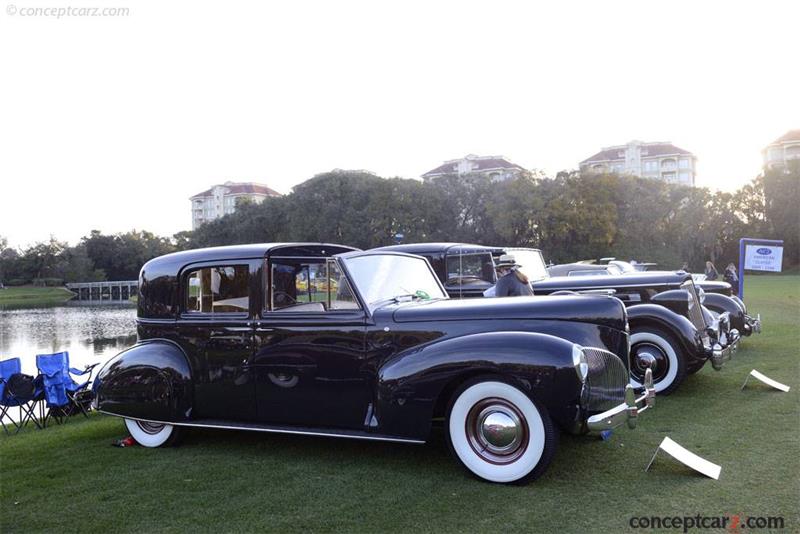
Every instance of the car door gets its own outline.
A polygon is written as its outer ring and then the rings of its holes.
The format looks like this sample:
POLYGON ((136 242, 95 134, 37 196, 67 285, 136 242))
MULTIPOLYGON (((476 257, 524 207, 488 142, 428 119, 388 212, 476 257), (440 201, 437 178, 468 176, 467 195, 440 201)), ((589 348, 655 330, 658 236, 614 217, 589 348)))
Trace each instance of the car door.
POLYGON ((365 345, 366 315, 355 299, 346 279, 335 261, 324 258, 286 258, 274 257, 269 260, 263 280, 267 288, 267 301, 255 328, 253 364, 256 384, 257 416, 262 423, 327 428, 362 429, 370 400, 369 375, 365 365, 365 345))
POLYGON ((195 264, 186 269, 180 277, 182 301, 181 313, 178 322, 178 340, 191 360, 194 377, 194 395, 191 417, 196 420, 209 419, 251 421, 255 420, 255 387, 249 364, 253 351, 254 316, 251 304, 257 289, 257 282, 262 260, 229 260, 195 264))

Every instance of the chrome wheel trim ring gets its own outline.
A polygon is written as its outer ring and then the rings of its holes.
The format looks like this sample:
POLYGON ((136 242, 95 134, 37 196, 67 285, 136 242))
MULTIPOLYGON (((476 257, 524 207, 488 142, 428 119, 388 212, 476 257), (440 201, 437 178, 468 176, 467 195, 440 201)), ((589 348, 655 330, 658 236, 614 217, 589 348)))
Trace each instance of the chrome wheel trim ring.
POLYGON ((476 403, 469 411, 465 424, 466 436, 473 451, 484 461, 498 465, 511 464, 524 454, 529 441, 529 430, 526 419, 520 410, 513 404, 503 399, 497 398, 488 398, 476 403))
POLYGON ((145 421, 136 421, 137 426, 145 433, 151 435, 155 435, 159 433, 164 429, 165 425, 161 423, 153 423, 145 421))

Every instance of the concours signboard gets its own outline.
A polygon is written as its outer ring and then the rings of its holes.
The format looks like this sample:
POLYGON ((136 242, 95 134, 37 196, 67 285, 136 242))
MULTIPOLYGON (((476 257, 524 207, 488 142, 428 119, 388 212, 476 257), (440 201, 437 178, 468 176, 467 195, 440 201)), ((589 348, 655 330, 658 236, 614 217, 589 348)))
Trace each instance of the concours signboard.
POLYGON ((745 248, 745 257, 744 268, 748 270, 775 272, 781 272, 783 247, 779 246, 754 244, 747 244, 745 248))
POLYGON ((782 268, 783 240, 768 240, 749 238, 741 238, 739 244, 739 275, 738 296, 743 299, 744 297, 744 282, 746 270, 756 271, 777 272, 781 272, 782 268))

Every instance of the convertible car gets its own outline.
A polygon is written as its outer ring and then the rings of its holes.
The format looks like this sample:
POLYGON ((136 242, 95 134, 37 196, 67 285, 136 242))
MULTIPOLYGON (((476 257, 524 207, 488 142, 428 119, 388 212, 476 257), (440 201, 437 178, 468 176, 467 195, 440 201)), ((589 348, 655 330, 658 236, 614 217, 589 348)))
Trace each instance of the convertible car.
POLYGON ((556 451, 558 428, 575 433, 609 430, 624 423, 633 428, 640 413, 654 405, 655 391, 649 369, 638 394, 628 382, 627 312, 619 299, 593 296, 452 301, 424 258, 396 252, 363 252, 339 245, 298 243, 231 246, 174 253, 151 260, 141 269, 137 318, 138 342, 105 364, 94 384, 96 409, 123 418, 132 437, 143 446, 156 447, 174 443, 183 427, 202 427, 425 443, 434 423, 442 424, 455 457, 473 474, 490 482, 516 482, 536 478, 546 469, 556 451))
POLYGON ((495 284, 494 258, 507 253, 514 256, 531 282, 535 295, 594 294, 609 294, 619 299, 627 306, 631 335, 630 367, 631 383, 637 387, 642 385, 646 371, 651 369, 657 393, 669 394, 676 390, 688 375, 698 371, 709 360, 717 370, 733 355, 739 339, 738 331, 731 327, 730 312, 712 313, 701 305, 701 299, 709 300, 693 286, 691 276, 685 273, 659 273, 639 272, 631 275, 550 277, 540 251, 535 249, 493 247, 452 243, 425 243, 388 246, 373 250, 394 251, 420 255, 427 258, 452 298, 480 297, 495 284))

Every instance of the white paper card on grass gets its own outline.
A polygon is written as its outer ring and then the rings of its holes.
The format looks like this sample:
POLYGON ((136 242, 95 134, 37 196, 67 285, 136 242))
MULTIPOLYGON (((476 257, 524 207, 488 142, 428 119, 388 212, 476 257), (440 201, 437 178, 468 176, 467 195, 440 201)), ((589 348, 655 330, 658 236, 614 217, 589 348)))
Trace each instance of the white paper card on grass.
MULTIPOLYGON (((662 450, 678 461, 714 480, 718 480, 721 470, 721 466, 715 464, 699 456, 683 447, 668 437, 665 437, 656 451, 657 455, 658 450, 662 450)), ((652 465, 655 455, 654 456, 647 469, 652 465)))
POLYGON ((750 375, 762 382, 774 388, 784 392, 790 392, 790 386, 783 384, 772 379, 766 376, 758 371, 754 369, 750 371, 750 375))

